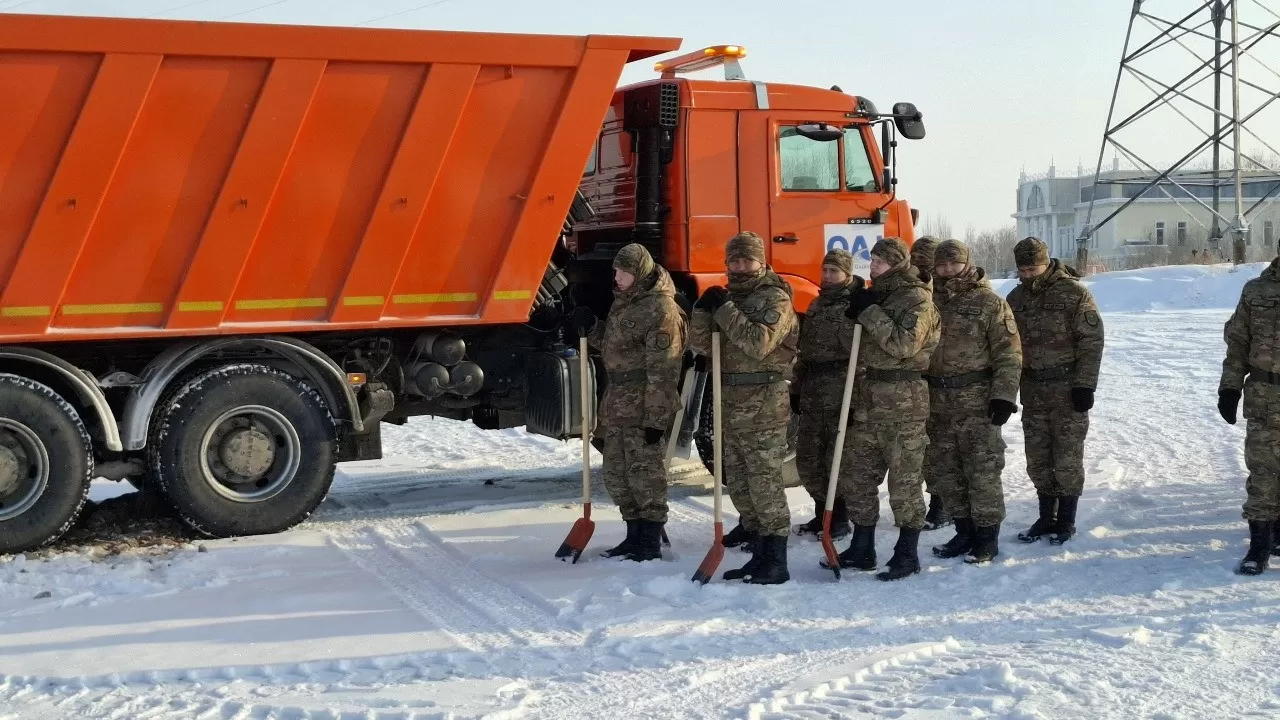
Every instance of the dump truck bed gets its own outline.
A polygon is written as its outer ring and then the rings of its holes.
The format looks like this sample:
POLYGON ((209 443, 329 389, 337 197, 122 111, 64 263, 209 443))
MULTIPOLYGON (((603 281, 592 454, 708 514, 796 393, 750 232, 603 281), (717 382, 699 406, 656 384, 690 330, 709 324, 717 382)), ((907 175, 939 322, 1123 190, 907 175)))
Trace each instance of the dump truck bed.
POLYGON ((0 179, 0 343, 518 322, 525 321, 624 63, 679 48, 677 39, 610 36, 575 37, 11 15, 0 15, 0 179))

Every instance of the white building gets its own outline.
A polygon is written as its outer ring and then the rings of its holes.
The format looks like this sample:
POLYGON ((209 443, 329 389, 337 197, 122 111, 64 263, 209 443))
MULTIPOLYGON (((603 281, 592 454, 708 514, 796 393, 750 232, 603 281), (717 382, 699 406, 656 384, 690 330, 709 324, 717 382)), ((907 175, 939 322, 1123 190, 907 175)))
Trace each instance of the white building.
MULTIPOLYGON (((1129 268, 1163 262, 1193 262, 1208 249, 1213 214, 1191 196, 1212 206, 1212 187, 1196 184, 1192 173, 1179 173, 1173 177, 1183 188, 1169 181, 1147 191, 1094 234, 1090 242, 1090 270, 1129 268)), ((1020 175, 1015 217, 1019 236, 1037 236, 1049 244, 1053 256, 1074 262, 1077 239, 1084 227, 1094 186, 1093 173, 1059 178, 1054 168, 1039 176, 1020 175)), ((1276 241, 1280 226, 1280 175, 1252 171, 1243 184, 1246 211, 1270 192, 1271 196, 1248 215, 1250 227, 1246 248, 1248 261, 1269 260, 1277 255, 1276 241)), ((1101 176, 1093 211, 1093 221, 1096 225, 1142 191, 1147 181, 1139 179, 1139 172, 1114 168, 1101 176)), ((1221 192, 1220 213, 1229 218, 1234 216, 1234 187, 1224 187, 1221 192)), ((1229 239, 1213 250, 1217 259, 1230 260, 1229 239)))

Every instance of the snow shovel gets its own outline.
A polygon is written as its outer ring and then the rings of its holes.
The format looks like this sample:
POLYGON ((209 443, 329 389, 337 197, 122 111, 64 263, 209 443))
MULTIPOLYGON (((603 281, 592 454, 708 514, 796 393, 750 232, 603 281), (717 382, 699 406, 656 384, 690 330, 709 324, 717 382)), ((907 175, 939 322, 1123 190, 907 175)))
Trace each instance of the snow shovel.
POLYGON ((843 392, 837 435, 834 448, 822 521, 822 545, 830 568, 838 581, 841 576, 840 561, 831 534, 831 523, 846 430, 851 403, 851 396, 854 383, 862 329, 861 324, 855 324, 854 332, 843 392))
POLYGON ((556 552, 555 557, 562 559, 571 555, 574 565, 578 561, 593 535, 595 524, 591 519, 591 493, 590 456, 591 420, 588 376, 590 368, 587 339, 584 337, 579 340, 582 457, 583 507, 583 517, 576 520, 566 539, 556 552))
MULTIPOLYGON (((674 455, 678 440, 679 432, 684 415, 684 409, 692 392, 693 378, 693 371, 692 367, 686 371, 682 390, 680 403, 675 416, 674 421, 669 433, 663 464, 664 476, 669 473, 671 461, 674 455)), ((670 540, 664 528, 661 532, 661 541, 664 546, 671 546, 670 540)))
POLYGON ((722 479, 723 459, 721 369, 720 346, 720 331, 712 331, 712 348, 713 428, 714 450, 713 499, 714 534, 712 546, 693 576, 691 580, 704 585, 712 579, 723 558, 722 479))

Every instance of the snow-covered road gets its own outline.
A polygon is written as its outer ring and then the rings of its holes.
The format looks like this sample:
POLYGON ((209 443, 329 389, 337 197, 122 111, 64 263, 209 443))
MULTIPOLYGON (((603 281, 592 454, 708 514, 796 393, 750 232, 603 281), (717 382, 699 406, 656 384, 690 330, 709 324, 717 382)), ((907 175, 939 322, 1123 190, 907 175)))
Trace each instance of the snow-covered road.
MULTIPOLYGON (((135 552, 101 561, 82 552, 48 559, 0 558, 0 719, 93 718, 832 718, 836 717, 1185 718, 1280 715, 1275 649, 1280 639, 1280 572, 1244 579, 1231 572, 1244 550, 1242 428, 1222 424, 1214 408, 1226 310, 1220 309, 1106 313, 1107 349, 1088 448, 1089 479, 1076 538, 1062 549, 1010 540, 1036 513, 1016 416, 1006 428, 1008 520, 997 562, 982 568, 931 558, 926 548, 950 537, 945 530, 923 536, 924 573, 895 584, 853 572, 838 583, 817 565, 819 545, 792 538, 792 582, 775 588, 688 581, 710 542, 709 498, 688 488, 675 492, 669 532, 673 545, 664 561, 637 565, 596 558, 621 532, 615 511, 601 506, 593 545, 577 566, 551 557, 576 514, 576 447, 514 432, 484 433, 446 422, 423 421, 396 432, 394 460, 347 470, 317 518, 283 535, 194 544, 175 553, 135 552)), ((886 560, 896 533, 884 520, 876 542, 886 560)), ((799 522, 812 510, 802 492, 792 490, 793 513, 799 522)), ((722 570, 746 559, 730 550, 722 570)))

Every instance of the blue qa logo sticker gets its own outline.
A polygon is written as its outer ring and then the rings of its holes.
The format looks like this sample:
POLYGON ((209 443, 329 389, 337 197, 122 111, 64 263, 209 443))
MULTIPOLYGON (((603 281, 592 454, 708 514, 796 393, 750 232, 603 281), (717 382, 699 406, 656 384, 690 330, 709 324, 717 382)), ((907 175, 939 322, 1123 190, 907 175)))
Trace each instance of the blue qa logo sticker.
POLYGON ((855 274, 864 278, 868 277, 870 262, 870 251, 875 242, 883 238, 885 226, 868 224, 840 224, 838 225, 824 225, 825 248, 824 253, 839 248, 850 252, 853 257, 853 269, 855 274))

